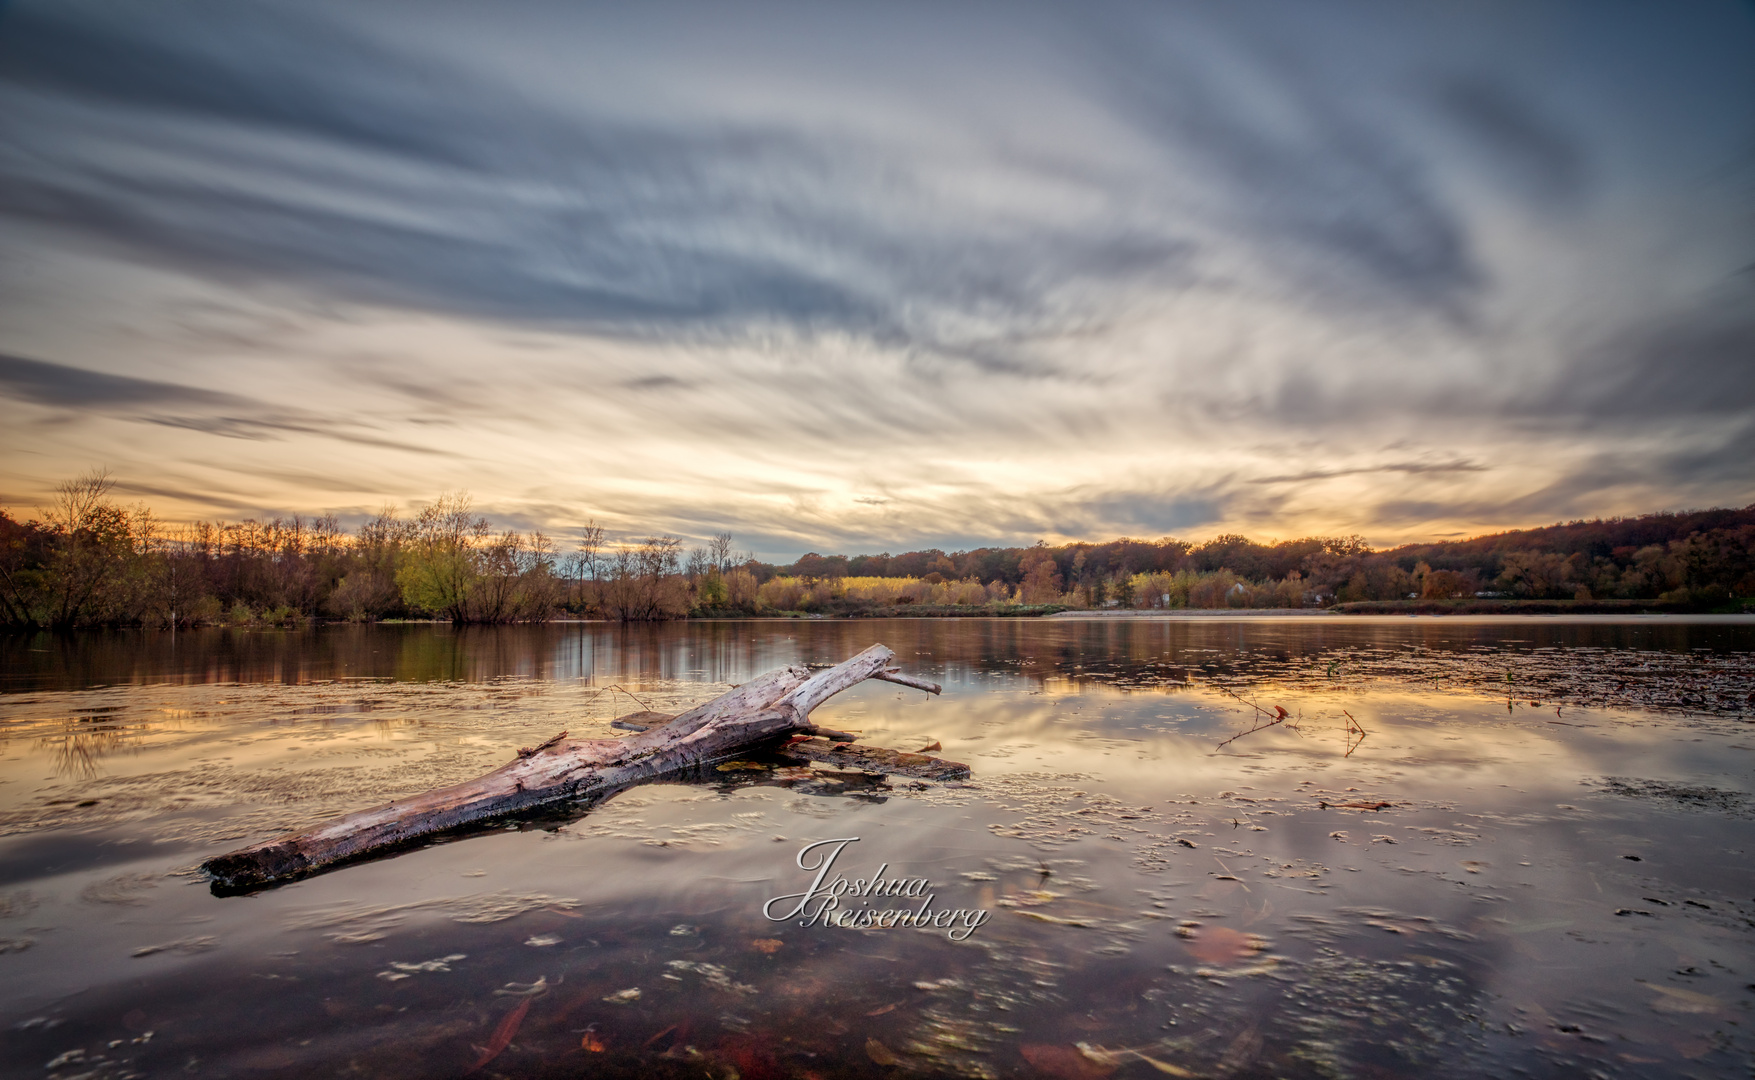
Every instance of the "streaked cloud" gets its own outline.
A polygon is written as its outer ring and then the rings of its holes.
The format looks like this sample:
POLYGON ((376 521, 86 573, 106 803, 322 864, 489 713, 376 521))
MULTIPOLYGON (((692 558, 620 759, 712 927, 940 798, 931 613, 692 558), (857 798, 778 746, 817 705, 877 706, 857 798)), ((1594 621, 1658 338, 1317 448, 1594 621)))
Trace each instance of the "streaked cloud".
POLYGON ((661 5, 631 10, 534 3, 491 13, 471 5, 99 4, 19 2, 0 12, 0 353, 7 498, 34 499, 60 476, 100 462, 181 514, 334 510, 350 515, 464 486, 500 520, 562 528, 593 516, 622 532, 734 533, 768 554, 1126 534, 1363 532, 1376 541, 1755 498, 1744 455, 1755 428, 1755 329, 1748 197, 1755 157, 1755 16, 1731 3, 1661 13, 1548 2, 1512 12, 1385 5, 971 5, 929 12, 886 5, 661 5))

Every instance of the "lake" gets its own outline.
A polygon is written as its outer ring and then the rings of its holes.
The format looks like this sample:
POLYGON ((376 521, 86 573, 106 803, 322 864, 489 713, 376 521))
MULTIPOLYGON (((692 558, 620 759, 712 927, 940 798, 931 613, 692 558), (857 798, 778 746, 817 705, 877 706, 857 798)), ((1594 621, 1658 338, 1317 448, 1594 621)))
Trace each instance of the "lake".
POLYGON ((0 649, 0 1076, 738 1077, 1679 1077, 1748 1075, 1755 1047, 1755 619, 1355 619, 754 620, 629 627, 587 623, 481 629, 423 625, 4 638, 0 649), (904 671, 943 682, 942 697, 873 681, 830 700, 814 717, 880 747, 934 750, 973 769, 966 783, 888 780, 755 754, 713 770, 706 781, 639 786, 598 805, 514 819, 248 896, 216 896, 197 864, 207 857, 342 813, 481 774, 556 732, 614 737, 613 717, 647 708, 674 713, 782 664, 836 662, 877 641, 893 648, 904 671), (839 912, 927 912, 844 920, 791 909, 830 854, 839 912))

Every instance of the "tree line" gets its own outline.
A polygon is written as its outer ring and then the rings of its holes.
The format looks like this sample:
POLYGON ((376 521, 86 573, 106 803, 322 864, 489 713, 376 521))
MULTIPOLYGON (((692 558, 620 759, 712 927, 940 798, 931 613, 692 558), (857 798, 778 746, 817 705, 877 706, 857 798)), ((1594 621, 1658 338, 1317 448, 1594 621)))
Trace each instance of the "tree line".
POLYGON ((1644 600, 1699 609, 1755 596, 1755 506, 1583 521, 1489 535, 1466 540, 1372 550, 1360 537, 1310 537, 1264 544, 1230 533, 1199 544, 1172 538, 980 549, 948 553, 938 549, 851 557, 810 554, 771 572, 800 579, 904 577, 926 580, 1000 582, 1024 603, 1057 603, 1072 607, 1181 608, 1299 608, 1368 601, 1487 599, 1542 600, 1644 600))
POLYGON ((539 531, 498 530, 461 494, 445 495, 410 517, 388 508, 350 533, 332 515, 169 525, 144 506, 122 507, 106 474, 95 472, 61 484, 52 503, 26 521, 0 509, 0 622, 11 629, 285 623, 306 620, 445 619, 457 624, 541 621, 564 616, 636 621, 799 612, 825 614, 1029 612, 1060 608, 1303 608, 1352 602, 1486 598, 1648 601, 1699 608, 1755 595, 1755 507, 1576 522, 1452 542, 1373 550, 1358 537, 1311 537, 1268 544, 1229 534, 1198 544, 1171 538, 851 556, 810 553, 789 564, 770 564, 734 550, 729 532, 691 548, 670 535, 611 542, 600 525, 588 524, 562 542, 539 531))
POLYGON ((64 483, 38 517, 23 521, 0 509, 0 624, 16 629, 135 625, 168 627, 222 624, 279 624, 318 618, 354 621, 439 618, 460 624, 545 621, 561 614, 636 620, 686 616, 695 600, 681 572, 679 540, 660 536, 610 549, 600 526, 586 525, 565 549, 542 531, 497 530, 473 509, 467 494, 447 494, 409 518, 389 507, 349 534, 333 515, 168 525, 144 506, 122 507, 110 497, 114 485, 106 474, 97 471, 64 483))

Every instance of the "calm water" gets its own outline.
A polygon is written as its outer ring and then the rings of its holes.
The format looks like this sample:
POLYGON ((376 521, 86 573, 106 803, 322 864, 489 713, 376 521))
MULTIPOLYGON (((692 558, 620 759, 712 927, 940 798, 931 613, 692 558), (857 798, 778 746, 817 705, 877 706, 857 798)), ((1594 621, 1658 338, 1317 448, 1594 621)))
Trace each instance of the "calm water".
MULTIPOLYGON (((0 649, 0 1076, 290 1076, 1060 1077, 1747 1076, 1755 1065, 1755 628, 1746 621, 1146 621, 952 620, 729 622, 632 629, 586 624, 458 632, 436 626, 6 639, 0 649), (246 897, 214 897, 196 866, 205 857, 334 815, 479 774, 558 730, 613 736, 612 717, 647 707, 675 712, 784 662, 835 662, 876 641, 893 647, 906 670, 944 682, 942 698, 872 682, 830 701, 815 716, 877 745, 910 751, 935 741, 974 772, 963 786, 888 782, 758 756, 715 771, 713 783, 646 785, 586 812, 513 822, 246 897), (918 882, 931 910, 991 913, 962 941, 942 927, 849 929, 766 919, 765 902, 809 888, 800 848, 845 839, 834 873, 918 882)), ((923 902, 872 896, 843 907, 891 911, 923 902)))

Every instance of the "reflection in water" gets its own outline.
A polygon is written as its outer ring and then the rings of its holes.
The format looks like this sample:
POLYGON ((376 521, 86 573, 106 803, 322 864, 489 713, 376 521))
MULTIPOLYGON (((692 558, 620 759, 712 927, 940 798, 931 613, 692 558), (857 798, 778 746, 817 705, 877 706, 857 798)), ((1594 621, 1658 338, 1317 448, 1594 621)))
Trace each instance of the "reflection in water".
POLYGON ((123 747, 127 733, 112 722, 88 727, 89 722, 82 718, 65 718, 59 721, 61 729, 57 734, 40 737, 37 747, 49 751, 55 776, 93 780, 98 774, 97 760, 123 747))
POLYGON ((783 621, 634 628, 581 624, 466 631, 427 625, 9 640, 0 748, 0 1075, 104 1077, 192 1070, 218 1075, 518 1076, 1267 1076, 1685 1076, 1747 1071, 1755 884, 1749 866, 1755 632, 1746 624, 1291 620, 1286 622, 783 621), (880 640, 911 670, 946 683, 942 700, 866 685, 823 706, 824 722, 903 750, 934 743, 975 770, 968 784, 889 782, 754 754, 683 783, 637 787, 590 809, 510 822, 248 898, 214 900, 193 868, 205 856, 346 811, 478 774, 561 728, 612 738, 609 719, 632 706, 674 712, 782 663, 836 661, 880 640), (856 835, 848 868, 931 881, 936 908, 990 910, 993 918, 962 943, 933 930, 835 930, 764 920, 764 901, 805 888, 794 860, 804 843, 856 835))
POLYGON ((107 631, 81 635, 0 636, 0 691, 65 690, 145 683, 301 683, 350 679, 406 682, 592 678, 634 686, 643 681, 738 682, 789 661, 836 662, 878 640, 887 641, 902 659, 921 658, 949 673, 1081 679, 1174 679, 1186 669, 1247 672, 1268 664, 1342 678, 1388 656, 1401 657, 1409 677, 1447 678, 1439 667, 1419 672, 1419 662, 1492 657, 1506 662, 1492 677, 1540 667, 1551 654, 1616 656, 1632 650, 1685 663, 1746 661, 1751 627, 1743 622, 1378 619, 1135 620, 945 619, 731 621, 629 626, 600 623, 455 628, 435 624, 344 625, 288 630, 107 631))

